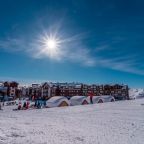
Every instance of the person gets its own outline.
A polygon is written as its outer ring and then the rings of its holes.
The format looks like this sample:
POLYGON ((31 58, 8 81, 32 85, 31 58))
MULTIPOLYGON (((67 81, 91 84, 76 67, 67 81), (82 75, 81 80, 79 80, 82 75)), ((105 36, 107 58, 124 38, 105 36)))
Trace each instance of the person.
POLYGON ((23 107, 23 109, 26 109, 26 102, 24 102, 23 107))
POLYGON ((30 108, 29 107, 29 103, 30 104, 28 100, 26 103, 26 109, 30 108))
POLYGON ((46 98, 45 98, 43 103, 44 105, 45 108, 46 106, 46 98))
POLYGON ((35 100, 34 108, 35 107, 37 107, 37 101, 35 100))
POLYGON ((93 96, 91 94, 90 97, 91 104, 93 104, 93 96))
POLYGON ((38 97, 37 109, 38 107, 39 109, 42 108, 42 101, 43 103, 42 97, 38 97))
POLYGON ((0 101, 0 110, 2 110, 2 106, 0 101))
POLYGON ((35 96, 33 94, 32 99, 33 102, 35 100, 35 96))
POLYGON ((40 108, 40 102, 38 100, 37 107, 39 110, 40 108))
POLYGON ((95 95, 91 92, 89 92, 90 100, 91 104, 93 104, 93 95, 95 95))
POLYGON ((21 110, 22 106, 21 107, 21 102, 19 102, 18 106, 18 110, 21 110))

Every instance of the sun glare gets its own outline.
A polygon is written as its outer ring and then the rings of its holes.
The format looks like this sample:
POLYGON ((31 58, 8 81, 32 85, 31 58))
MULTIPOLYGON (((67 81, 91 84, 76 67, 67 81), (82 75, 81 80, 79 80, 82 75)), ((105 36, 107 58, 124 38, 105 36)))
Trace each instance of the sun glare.
POLYGON ((40 46, 39 51, 42 55, 42 53, 52 59, 59 59, 62 54, 61 47, 61 42, 59 38, 54 35, 50 34, 48 34, 50 35, 46 34, 42 36, 41 36, 40 40, 40 44, 41 48, 40 46))
POLYGON ((47 41, 46 39, 46 44, 48 48, 53 49, 55 49, 57 46, 57 41, 53 39, 48 39, 47 41))

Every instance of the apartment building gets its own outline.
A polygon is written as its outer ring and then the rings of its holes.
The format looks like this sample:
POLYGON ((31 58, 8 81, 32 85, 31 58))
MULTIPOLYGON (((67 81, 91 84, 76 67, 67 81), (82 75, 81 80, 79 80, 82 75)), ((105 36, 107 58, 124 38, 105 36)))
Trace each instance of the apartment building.
POLYGON ((38 84, 32 84, 32 86, 28 88, 28 95, 30 96, 43 97, 60 96, 73 96, 80 95, 88 96, 89 94, 90 93, 94 95, 95 96, 107 95, 111 95, 115 97, 117 100, 117 98, 122 99, 129 99, 129 95, 128 90, 129 90, 127 85, 119 84, 108 84, 102 85, 94 84, 88 85, 90 84, 76 83, 59 83, 45 82, 40 85, 38 84))

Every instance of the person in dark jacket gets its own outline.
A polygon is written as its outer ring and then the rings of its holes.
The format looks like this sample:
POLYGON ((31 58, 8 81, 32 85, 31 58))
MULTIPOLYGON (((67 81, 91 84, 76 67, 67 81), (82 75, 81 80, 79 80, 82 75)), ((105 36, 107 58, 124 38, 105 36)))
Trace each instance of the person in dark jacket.
POLYGON ((43 106, 46 107, 46 97, 43 97, 42 101, 43 99, 43 106))
POLYGON ((41 104, 39 100, 38 102, 37 107, 39 110, 41 108, 41 104))
POLYGON ((23 109, 26 109, 26 102, 24 102, 23 107, 23 109))

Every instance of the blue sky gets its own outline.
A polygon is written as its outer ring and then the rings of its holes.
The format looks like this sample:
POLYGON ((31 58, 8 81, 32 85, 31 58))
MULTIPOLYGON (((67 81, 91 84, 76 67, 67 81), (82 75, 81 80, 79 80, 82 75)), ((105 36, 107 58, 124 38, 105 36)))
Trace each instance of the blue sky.
POLYGON ((127 84, 131 87, 144 87, 144 12, 143 7, 144 3, 143 0, 100 0, 102 1, 94 0, 34 0, 1 0, 0 3, 0 80, 16 80, 20 82, 26 83, 30 82, 53 81, 73 82, 74 81, 89 83, 123 83, 127 84), (51 51, 45 47, 46 38, 52 37, 57 41, 58 45, 57 49, 51 51))

